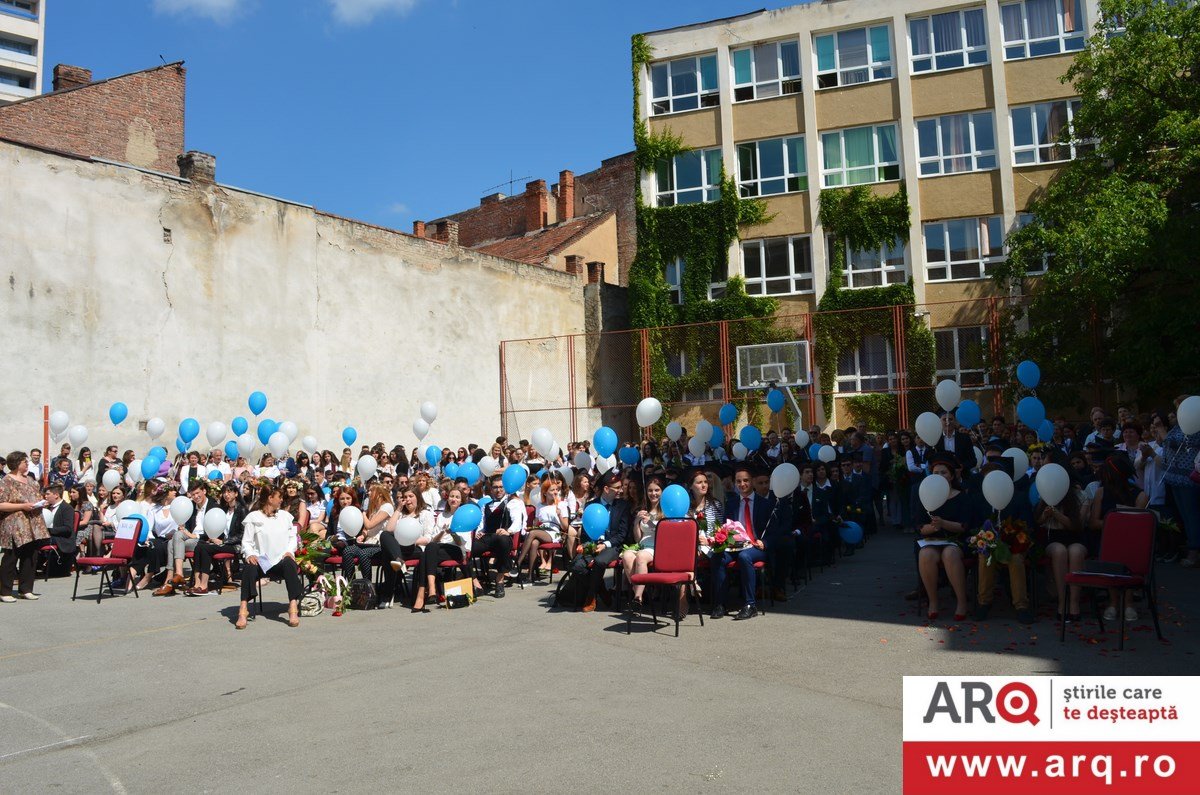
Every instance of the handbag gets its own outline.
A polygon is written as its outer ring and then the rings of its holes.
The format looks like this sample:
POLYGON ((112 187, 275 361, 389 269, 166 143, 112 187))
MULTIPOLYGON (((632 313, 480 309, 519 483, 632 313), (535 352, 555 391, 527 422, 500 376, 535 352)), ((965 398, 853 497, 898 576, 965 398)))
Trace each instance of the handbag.
POLYGON ((446 607, 452 609, 467 607, 475 601, 474 589, 471 578, 463 578, 457 580, 446 582, 443 589, 446 607))
POLYGON ((360 578, 351 581, 346 602, 347 608, 355 610, 367 610, 374 609, 377 605, 375 589, 370 580, 360 578))
POLYGON ((324 606, 319 592, 310 592, 301 598, 299 605, 299 615, 302 617, 312 617, 318 615, 323 612, 324 606))

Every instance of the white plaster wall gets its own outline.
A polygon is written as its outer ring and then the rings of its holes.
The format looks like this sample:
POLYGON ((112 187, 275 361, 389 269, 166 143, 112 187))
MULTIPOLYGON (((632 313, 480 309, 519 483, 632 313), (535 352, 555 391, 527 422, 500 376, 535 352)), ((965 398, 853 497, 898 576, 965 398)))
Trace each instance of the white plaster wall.
POLYGON ((120 167, 72 159, 0 142, 0 340, 4 354, 0 394, 0 449, 27 449, 42 442, 42 404, 62 409, 90 429, 93 450, 110 441, 143 454, 151 444, 136 422, 160 415, 169 427, 161 442, 171 450, 180 419, 223 420, 250 415, 245 400, 253 389, 265 391, 270 401, 264 417, 293 420, 323 446, 341 452, 341 427, 354 425, 362 442, 416 444, 410 428, 422 399, 436 402, 440 414, 427 441, 454 446, 490 442, 499 432, 498 342, 504 338, 583 331, 583 288, 579 278, 324 215, 307 208, 219 186, 201 186, 120 167), (108 406, 117 399, 129 405, 130 416, 118 431, 107 421, 108 406))

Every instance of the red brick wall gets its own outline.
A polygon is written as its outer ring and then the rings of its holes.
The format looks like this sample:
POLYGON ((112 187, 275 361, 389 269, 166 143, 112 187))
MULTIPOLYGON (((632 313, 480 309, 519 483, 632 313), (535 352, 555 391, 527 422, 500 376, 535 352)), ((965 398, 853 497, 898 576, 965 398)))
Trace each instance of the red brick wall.
POLYGON ((525 199, 522 193, 499 200, 490 201, 468 210, 444 217, 459 222, 459 241, 462 246, 471 247, 483 243, 525 233, 525 199))
POLYGON ((184 151, 184 119, 186 71, 181 65, 173 64, 93 83, 79 88, 40 96, 0 108, 0 137, 81 155, 99 157, 173 174, 179 173, 175 158, 184 151))
POLYGON ((600 169, 575 176, 575 215, 580 216, 603 210, 616 209, 618 248, 618 272, 619 284, 627 286, 629 269, 636 254, 636 240, 635 191, 636 175, 633 162, 633 153, 627 153, 603 161, 600 169))

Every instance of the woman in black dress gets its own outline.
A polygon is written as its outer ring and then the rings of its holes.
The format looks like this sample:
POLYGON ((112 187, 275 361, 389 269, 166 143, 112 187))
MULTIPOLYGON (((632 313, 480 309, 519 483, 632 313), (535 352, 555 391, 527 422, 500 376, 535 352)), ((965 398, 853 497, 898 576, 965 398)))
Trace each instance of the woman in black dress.
POLYGON ((1079 599, 1081 590, 1080 586, 1071 586, 1068 601, 1065 577, 1067 572, 1081 569, 1086 558, 1098 555, 1099 535, 1084 528, 1081 514, 1083 497, 1082 491, 1072 484, 1063 500, 1056 506, 1050 506, 1040 499, 1034 509, 1035 523, 1046 529, 1047 537, 1046 553, 1050 560, 1058 597, 1059 619, 1074 622, 1080 621, 1079 599))
POLYGON ((956 598, 955 621, 965 621, 967 606, 966 580, 962 544, 969 524, 970 504, 955 473, 955 462, 952 457, 942 454, 932 458, 930 475, 943 477, 950 485, 950 494, 945 503, 933 512, 927 512, 921 505, 913 506, 918 529, 918 570, 929 599, 928 619, 932 621, 938 618, 938 564, 944 565, 956 598))

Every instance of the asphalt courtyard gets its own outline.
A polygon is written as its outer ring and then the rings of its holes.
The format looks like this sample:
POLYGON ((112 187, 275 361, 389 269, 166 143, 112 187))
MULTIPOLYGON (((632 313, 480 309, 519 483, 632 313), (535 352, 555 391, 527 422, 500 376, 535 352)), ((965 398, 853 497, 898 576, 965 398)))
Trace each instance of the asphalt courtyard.
MULTIPOLYGON (((910 537, 883 534, 754 621, 686 619, 679 638, 643 619, 627 637, 621 613, 584 614, 549 609, 549 588, 510 589, 505 600, 483 597, 469 609, 414 615, 403 609, 306 618, 297 630, 285 625, 282 585, 266 588, 266 611, 240 633, 232 628, 237 595, 70 601, 71 579, 37 582, 41 601, 0 605, 0 792, 251 792, 480 791, 756 791, 822 793, 896 793, 900 788, 902 674, 1182 674, 1194 672, 1199 644, 1190 618, 1200 602, 1200 572, 1160 565, 1164 642, 1156 640, 1146 614, 1128 629, 1126 651, 1117 652, 1115 628, 1101 636, 1093 620, 1071 629, 1062 645, 1043 594, 1037 624, 1020 626, 1000 594, 989 622, 928 625, 902 597, 915 583, 910 537)), ((80 587, 93 595, 99 578, 85 575, 80 587)))

